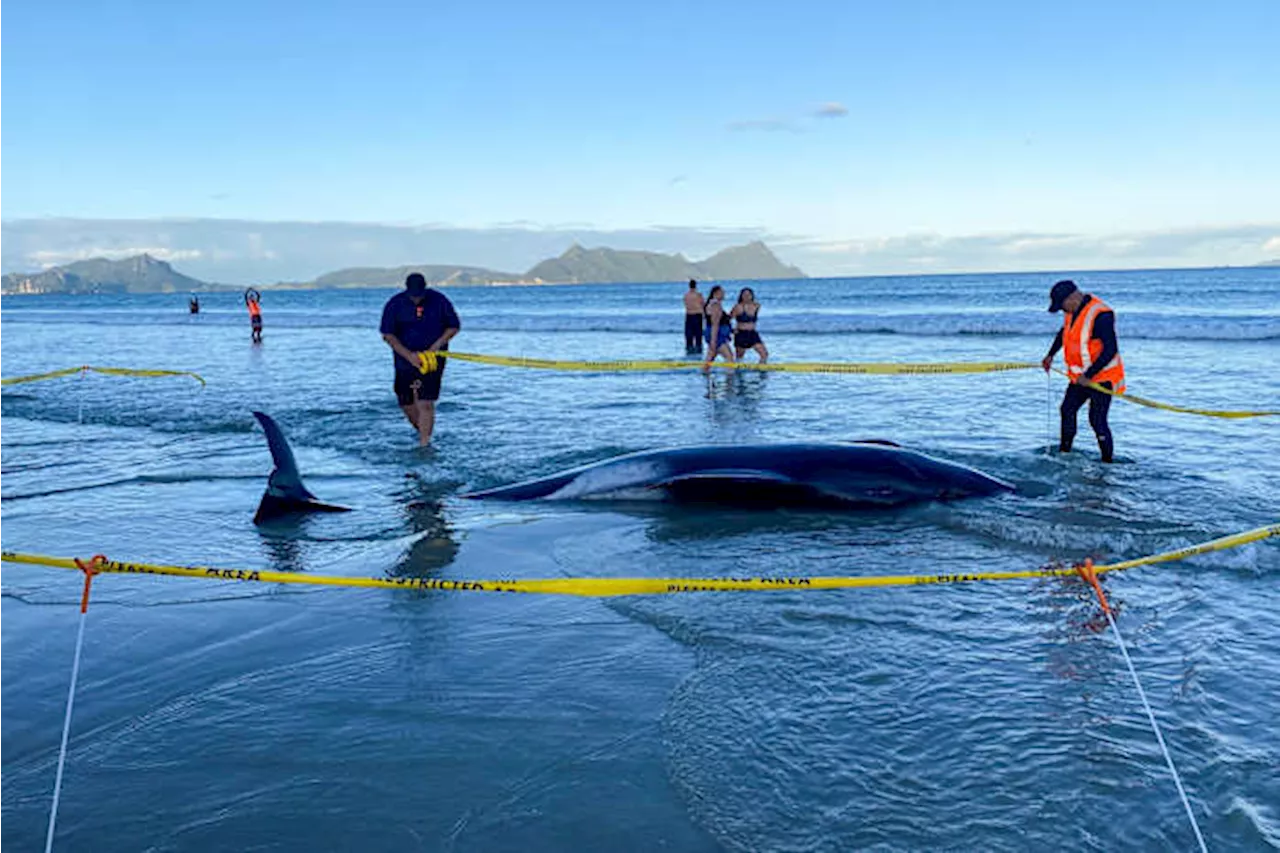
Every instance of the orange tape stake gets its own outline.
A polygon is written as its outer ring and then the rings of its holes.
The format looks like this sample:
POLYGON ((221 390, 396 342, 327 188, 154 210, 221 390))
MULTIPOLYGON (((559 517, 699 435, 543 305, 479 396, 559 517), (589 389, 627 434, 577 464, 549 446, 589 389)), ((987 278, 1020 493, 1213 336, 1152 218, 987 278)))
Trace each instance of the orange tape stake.
POLYGON ((97 554, 86 564, 78 558, 73 558, 77 566, 84 574, 85 580, 81 603, 80 612, 86 614, 90 596, 92 578, 99 573, 101 566, 106 565, 107 559, 106 555, 97 554))
POLYGON ((1105 614, 1109 616, 1113 616, 1113 612, 1106 597, 1099 583, 1091 558, 1086 558, 1085 562, 1076 566, 1077 572, 1093 589, 1105 614))

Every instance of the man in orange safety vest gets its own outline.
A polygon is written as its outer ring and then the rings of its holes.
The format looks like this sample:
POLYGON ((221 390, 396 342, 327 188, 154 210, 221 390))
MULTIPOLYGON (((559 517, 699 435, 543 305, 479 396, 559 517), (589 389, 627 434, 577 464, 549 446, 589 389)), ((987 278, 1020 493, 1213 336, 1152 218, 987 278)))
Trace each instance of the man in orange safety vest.
POLYGON ((1114 445, 1108 422, 1109 407, 1113 395, 1125 391, 1125 373, 1116 338, 1114 311, 1097 297, 1081 292, 1072 280, 1063 280, 1054 284, 1050 292, 1049 313, 1064 311, 1063 325, 1042 362, 1045 372, 1049 371, 1056 353, 1061 349, 1070 381, 1060 408, 1061 416, 1060 453, 1071 451, 1077 428, 1077 413, 1085 402, 1089 402, 1089 421, 1096 435, 1103 463, 1113 461, 1114 445), (1108 389, 1111 393, 1093 388, 1091 384, 1108 389))

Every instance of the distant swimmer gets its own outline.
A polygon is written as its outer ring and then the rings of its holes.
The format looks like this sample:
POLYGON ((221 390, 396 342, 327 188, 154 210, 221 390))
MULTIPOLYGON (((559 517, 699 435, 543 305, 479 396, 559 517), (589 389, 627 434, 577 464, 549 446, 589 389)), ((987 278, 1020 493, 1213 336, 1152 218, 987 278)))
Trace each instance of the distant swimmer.
POLYGON ((731 319, 729 313, 724 310, 723 305, 724 289, 718 284, 711 289, 704 308, 705 319, 705 338, 708 344, 704 364, 709 366, 718 355, 723 355, 726 361, 733 362, 734 358, 730 344, 732 336, 731 331, 731 319))
POLYGON ((394 351, 394 391, 405 416, 418 432, 421 446, 426 446, 430 441, 435 423, 435 402, 439 396, 446 359, 439 358, 434 369, 424 374, 421 370, 422 360, 419 353, 447 351, 448 343, 460 330, 460 320, 450 300, 437 290, 428 288, 424 276, 418 272, 407 275, 404 291, 392 297, 384 306, 380 328, 383 338, 394 351))
POLYGON ((1060 452, 1070 452, 1077 429, 1077 413, 1087 400, 1089 404, 1089 421, 1096 435, 1103 462, 1112 463, 1115 448, 1107 419, 1112 396, 1081 383, 1090 381, 1118 393, 1125 390, 1125 375, 1116 337, 1114 311, 1097 297, 1081 292, 1072 280, 1063 280, 1054 284, 1050 293, 1049 312, 1065 311, 1062 325, 1041 365, 1048 373, 1055 355, 1061 348, 1070 381, 1060 408, 1061 416, 1060 452))
POLYGON ((741 360, 749 348, 758 354, 761 364, 768 362, 768 351, 756 329, 756 325, 761 307, 756 301, 754 291, 750 288, 742 288, 737 303, 731 311, 731 316, 737 325, 734 335, 735 358, 741 360))
POLYGON ((689 288, 683 297, 685 312, 685 325, 684 329, 686 354, 702 353, 704 300, 698 289, 698 282, 692 278, 689 282, 689 288))
POLYGON ((189 314, 198 314, 200 310, 199 298, 193 292, 189 299, 189 314))
POLYGON ((249 312, 251 323, 251 339, 253 343, 262 343, 262 320, 260 303, 261 295, 256 289, 250 288, 245 291, 244 299, 249 312))

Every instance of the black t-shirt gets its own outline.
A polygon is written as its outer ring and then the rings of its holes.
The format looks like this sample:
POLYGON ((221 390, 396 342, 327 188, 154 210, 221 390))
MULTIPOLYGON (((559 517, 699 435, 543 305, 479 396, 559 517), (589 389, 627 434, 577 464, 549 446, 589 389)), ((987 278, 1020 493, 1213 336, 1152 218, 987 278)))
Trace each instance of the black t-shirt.
MULTIPOLYGON (((389 299, 384 307, 380 328, 381 333, 394 335, 403 345, 416 352, 426 350, 449 328, 460 329, 460 320, 451 302, 438 290, 428 289, 417 304, 405 290, 389 299)), ((418 372, 418 365, 409 363, 398 353, 394 353, 395 370, 418 372)))

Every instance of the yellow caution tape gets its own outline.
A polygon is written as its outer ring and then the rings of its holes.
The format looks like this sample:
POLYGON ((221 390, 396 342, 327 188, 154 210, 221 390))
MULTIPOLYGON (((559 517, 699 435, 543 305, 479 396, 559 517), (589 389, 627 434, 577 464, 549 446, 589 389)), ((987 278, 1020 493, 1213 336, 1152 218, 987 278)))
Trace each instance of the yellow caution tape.
POLYGON ((437 353, 420 353, 422 364, 419 369, 426 374, 436 369, 437 357, 488 365, 550 370, 588 372, 640 372, 698 370, 707 367, 725 370, 749 370, 763 372, 773 372, 894 375, 899 374, 975 374, 1028 369, 1038 367, 1034 362, 958 362, 916 363, 794 362, 771 363, 717 361, 709 365, 697 360, 645 360, 579 361, 542 359, 449 351, 437 353))
MULTIPOLYGON (((300 574, 267 570, 230 569, 198 566, 172 566, 104 560, 94 568, 103 573, 146 574, 224 580, 342 587, 548 594, 596 597, 723 591, 821 590, 995 581, 1072 576, 1078 571, 1070 566, 1010 572, 979 572, 962 574, 837 577, 673 578, 583 578, 476 580, 411 577, 397 578, 366 578, 300 574)), ((1108 565, 1093 566, 1095 572, 1115 571, 1183 559, 1200 554, 1236 547, 1280 535, 1280 523, 1169 552, 1108 565)), ((71 569, 80 568, 73 559, 5 551, 0 556, 3 561, 71 569)))
MULTIPOLYGON (((693 370, 709 367, 722 370, 745 370, 766 372, 883 375, 979 374, 1028 369, 1040 366, 1030 362, 919 362, 915 363, 853 362, 730 362, 716 361, 709 365, 701 361, 681 360, 642 360, 586 361, 558 360, 456 352, 443 353, 420 352, 420 372, 427 373, 437 370, 439 358, 452 358, 461 361, 497 366, 580 372, 643 372, 693 370)), ((1213 410, 1184 407, 1162 403, 1130 393, 1118 393, 1092 382, 1085 382, 1089 387, 1136 404, 1168 411, 1231 419, 1280 416, 1280 410, 1213 410)))
MULTIPOLYGON (((1118 392, 1086 379, 1083 384, 1090 388, 1132 403, 1161 410, 1212 417, 1234 419, 1275 416, 1280 416, 1280 410, 1213 410, 1184 407, 1163 403, 1126 392, 1118 392)), ((1055 372, 1070 379, 1069 374, 1055 368, 1055 372)))
POLYGON ((85 365, 45 373, 6 378, 0 381, 0 385, 6 386, 46 380, 87 372, 93 372, 108 375, 150 377, 179 376, 188 376, 198 381, 203 387, 207 382, 198 374, 186 371, 160 370, 146 370, 112 367, 102 367, 85 365))
POLYGON ((1162 553, 1111 564, 1094 566, 1094 572, 1117 571, 1161 563, 1181 560, 1202 554, 1234 548, 1280 535, 1280 524, 1272 524, 1191 546, 1162 553))

